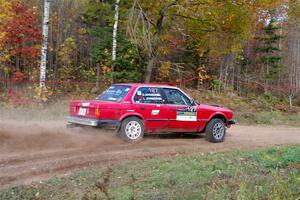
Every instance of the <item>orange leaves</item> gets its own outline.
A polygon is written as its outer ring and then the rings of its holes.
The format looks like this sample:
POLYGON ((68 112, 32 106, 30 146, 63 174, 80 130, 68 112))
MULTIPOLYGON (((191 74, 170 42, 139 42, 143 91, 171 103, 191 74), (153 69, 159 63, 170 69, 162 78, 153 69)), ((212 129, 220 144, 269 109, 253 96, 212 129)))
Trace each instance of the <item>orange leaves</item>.
POLYGON ((288 14, 289 16, 289 20, 293 22, 297 22, 295 23, 300 24, 300 2, 297 0, 291 0, 289 6, 288 14))
POLYGON ((182 11, 186 21, 185 28, 192 37, 197 41, 199 48, 199 52, 205 49, 210 49, 210 54, 216 56, 228 52, 237 52, 241 51, 241 47, 245 40, 248 40, 254 32, 254 28, 258 22, 258 19, 263 17, 262 13, 268 10, 282 5, 287 0, 258 0, 254 1, 246 0, 239 0, 235 1, 227 0, 222 1, 212 0, 201 0, 191 3, 186 3, 186 4, 182 11))
POLYGON ((10 56, 21 56, 25 58, 30 59, 37 58, 39 54, 39 48, 36 48, 36 43, 40 40, 41 34, 39 26, 39 18, 37 15, 35 7, 29 7, 22 2, 24 1, 16 0, 9 2, 2 0, 0 0, 1 4, 0 9, 2 11, 0 17, 1 21, 0 26, 0 49, 5 49, 7 54, 10 56))
POLYGON ((164 79, 168 77, 169 77, 169 69, 171 68, 172 64, 171 62, 164 62, 163 64, 162 62, 159 72, 159 76, 164 79))
POLYGON ((168 54, 170 50, 169 50, 168 46, 162 46, 158 47, 158 50, 159 54, 163 55, 167 55, 168 54))
POLYGON ((107 66, 103 64, 101 64, 101 69, 103 74, 106 75, 110 74, 111 72, 111 67, 107 66))
POLYGON ((78 34, 83 35, 87 34, 87 29, 85 28, 80 28, 78 29, 77 30, 78 34))
POLYGON ((53 94, 53 92, 50 87, 45 87, 42 89, 38 86, 40 85, 34 85, 34 99, 35 99, 41 102, 41 101, 44 102, 48 101, 53 94))
MULTIPOLYGON (((74 66, 74 61, 73 56, 76 51, 77 46, 76 41, 74 37, 67 37, 60 47, 59 51, 58 52, 59 59, 61 63, 61 68, 59 69, 59 73, 61 77, 64 77, 64 79, 76 79, 75 71, 77 70, 74 66)), ((79 69, 79 66, 76 67, 79 69)))
POLYGON ((203 85, 203 83, 206 79, 207 80, 211 79, 211 77, 207 75, 207 73, 206 68, 204 64, 203 64, 199 66, 198 71, 198 78, 199 76, 198 81, 199 79, 198 83, 199 85, 203 85))
POLYGON ((12 12, 10 10, 11 5, 12 5, 10 1, 4 0, 0 0, 0 26, 4 24, 12 15, 12 12))
POLYGON ((5 31, 5 23, 11 19, 12 13, 10 9, 11 5, 11 2, 6 0, 0 0, 0 63, 4 62, 8 60, 7 53, 7 51, 3 42, 2 42, 6 37, 7 35, 5 31))
POLYGON ((13 74, 12 81, 15 82, 20 82, 24 80, 25 76, 25 74, 21 72, 16 72, 14 73, 13 74))
POLYGON ((60 59, 64 64, 65 65, 71 65, 73 60, 72 59, 72 55, 74 50, 76 50, 76 42, 74 38, 75 37, 70 37, 66 38, 63 44, 62 44, 58 53, 58 55, 60 59))

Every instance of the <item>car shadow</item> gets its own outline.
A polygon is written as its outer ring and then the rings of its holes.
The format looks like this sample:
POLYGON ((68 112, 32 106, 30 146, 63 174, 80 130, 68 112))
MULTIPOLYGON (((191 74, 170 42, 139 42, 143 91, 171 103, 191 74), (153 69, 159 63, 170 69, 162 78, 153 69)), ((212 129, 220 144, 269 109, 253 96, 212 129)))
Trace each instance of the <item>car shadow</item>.
POLYGON ((143 137, 151 139, 151 138, 155 139, 153 138, 164 139, 191 139, 204 138, 205 136, 204 134, 194 133, 157 133, 153 134, 149 133, 151 134, 147 134, 143 137))

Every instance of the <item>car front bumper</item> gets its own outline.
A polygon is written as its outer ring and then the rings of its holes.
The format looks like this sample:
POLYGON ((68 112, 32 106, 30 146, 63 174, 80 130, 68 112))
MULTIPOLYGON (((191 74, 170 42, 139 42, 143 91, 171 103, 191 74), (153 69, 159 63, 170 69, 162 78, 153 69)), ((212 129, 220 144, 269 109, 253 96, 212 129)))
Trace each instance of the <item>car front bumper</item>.
POLYGON ((118 120, 102 120, 89 118, 77 117, 72 116, 68 116, 64 118, 66 119, 66 120, 69 124, 78 125, 86 126, 99 127, 110 127, 115 128, 119 127, 120 123, 120 121, 118 120))

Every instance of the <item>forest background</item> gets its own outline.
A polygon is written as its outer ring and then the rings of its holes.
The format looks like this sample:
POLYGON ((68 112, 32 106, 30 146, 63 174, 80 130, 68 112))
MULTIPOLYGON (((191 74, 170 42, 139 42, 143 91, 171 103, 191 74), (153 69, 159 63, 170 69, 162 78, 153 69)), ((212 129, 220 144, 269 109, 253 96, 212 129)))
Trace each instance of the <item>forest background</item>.
POLYGON ((300 105, 300 50, 299 46, 300 30, 300 1, 296 0, 169 0, 161 1, 141 0, 7 0, 0 0, 0 103, 8 103, 17 106, 23 106, 35 99, 46 101, 70 94, 82 95, 96 94, 112 83, 123 82, 161 82, 191 88, 202 94, 227 94, 227 99, 238 97, 255 100, 259 97, 270 109, 282 104, 285 109, 300 105), (50 2, 50 14, 46 72, 46 94, 41 97, 39 86, 44 5, 46 1, 50 2))

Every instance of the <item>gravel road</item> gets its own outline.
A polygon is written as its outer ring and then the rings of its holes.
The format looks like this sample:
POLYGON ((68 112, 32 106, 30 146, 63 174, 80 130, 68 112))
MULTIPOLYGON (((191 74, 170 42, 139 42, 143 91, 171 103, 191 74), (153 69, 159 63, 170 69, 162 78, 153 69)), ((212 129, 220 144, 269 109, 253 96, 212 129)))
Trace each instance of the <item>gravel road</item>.
POLYGON ((237 125, 228 130, 225 142, 217 144, 208 143, 202 136, 170 134, 172 135, 152 135, 146 136, 144 140, 136 144, 129 144, 114 136, 110 132, 96 129, 84 129, 80 128, 70 129, 66 129, 64 122, 34 122, 0 121, 0 187, 5 187, 13 184, 22 183, 28 183, 39 180, 47 179, 56 175, 61 176, 68 174, 73 171, 90 167, 99 166, 106 166, 125 161, 157 157, 167 157, 179 154, 200 153, 215 151, 225 151, 235 149, 255 149, 269 146, 295 144, 300 144, 300 128, 283 126, 243 126, 237 125))

